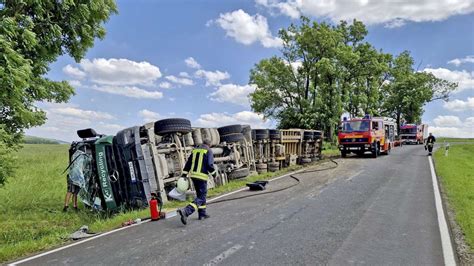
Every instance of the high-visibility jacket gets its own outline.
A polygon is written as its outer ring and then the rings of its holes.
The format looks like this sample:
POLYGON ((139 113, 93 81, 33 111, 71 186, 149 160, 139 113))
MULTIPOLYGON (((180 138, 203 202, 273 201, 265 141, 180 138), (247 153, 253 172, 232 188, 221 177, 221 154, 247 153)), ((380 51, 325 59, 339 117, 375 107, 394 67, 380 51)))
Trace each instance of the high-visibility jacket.
POLYGON ((205 145, 202 145, 197 148, 193 149, 192 153, 189 157, 185 165, 183 170, 183 174, 189 174, 190 178, 195 178, 207 181, 208 179, 208 174, 212 175, 216 174, 216 170, 214 167, 214 159, 213 154, 211 149, 205 145))

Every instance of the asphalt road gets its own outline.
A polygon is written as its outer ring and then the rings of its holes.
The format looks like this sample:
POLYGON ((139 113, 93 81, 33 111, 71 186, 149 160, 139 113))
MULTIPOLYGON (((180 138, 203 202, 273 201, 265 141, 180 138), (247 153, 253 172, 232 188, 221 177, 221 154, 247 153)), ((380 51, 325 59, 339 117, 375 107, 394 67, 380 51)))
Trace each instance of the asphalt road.
MULTIPOLYGON (((306 265, 327 264, 332 265, 365 264, 375 265, 388 264, 410 264, 443 265, 443 256, 428 160, 422 145, 412 146, 406 145, 393 151, 389 156, 382 156, 376 159, 350 157, 338 160, 340 166, 333 170, 303 174, 298 176, 301 180, 301 184, 285 191, 234 201, 209 205, 210 220, 198 221, 196 215, 190 218, 185 228, 177 218, 143 224, 30 261, 24 264, 45 265, 70 264, 77 265, 197 265, 221 263, 227 265, 260 265, 264 264, 283 265, 306 265)), ((268 191, 290 185, 294 180, 284 178, 268 184, 268 191)), ((241 192, 228 197, 239 197, 253 192, 241 192)), ((318 167, 328 167, 330 163, 318 167)))

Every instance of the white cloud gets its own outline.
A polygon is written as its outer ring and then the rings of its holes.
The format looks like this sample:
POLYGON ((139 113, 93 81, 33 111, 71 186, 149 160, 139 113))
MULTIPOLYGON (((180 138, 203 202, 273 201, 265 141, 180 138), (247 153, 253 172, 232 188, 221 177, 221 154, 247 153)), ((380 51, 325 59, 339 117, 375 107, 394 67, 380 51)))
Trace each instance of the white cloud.
POLYGON ((69 104, 46 104, 44 108, 47 114, 47 120, 44 125, 27 130, 27 134, 30 135, 67 141, 71 141, 79 139, 76 133, 78 129, 93 128, 100 134, 115 134, 120 130, 124 128, 124 126, 108 122, 112 120, 116 120, 116 117, 108 113, 97 111, 81 109, 80 107, 69 104))
POLYGON ((225 84, 218 87, 217 90, 209 95, 209 98, 214 101, 221 102, 228 102, 244 106, 249 106, 249 102, 248 95, 255 91, 256 85, 246 85, 242 86, 234 84, 225 84))
POLYGON ((230 78, 230 74, 227 72, 222 72, 218 70, 214 71, 199 70, 195 72, 195 76, 197 77, 206 79, 206 86, 218 86, 220 85, 222 80, 225 80, 230 78))
POLYGON ((196 69, 200 69, 201 67, 201 65, 192 57, 187 57, 189 58, 185 59, 185 62, 188 67, 196 69))
POLYGON ((77 88, 82 86, 82 83, 80 81, 76 80, 69 80, 68 83, 72 86, 77 88))
POLYGON ((227 125, 232 124, 247 124, 254 128, 267 128, 271 127, 271 122, 268 120, 264 120, 262 115, 249 111, 243 111, 234 114, 224 113, 214 113, 202 114, 196 121, 196 126, 203 127, 218 127, 227 125))
POLYGON ((87 74, 79 69, 79 68, 71 66, 72 65, 67 65, 62 69, 65 74, 73 78, 77 79, 81 79, 85 78, 87 74))
POLYGON ((162 116, 158 113, 145 109, 139 111, 138 116, 142 118, 145 123, 149 122, 153 122, 158 120, 163 119, 163 116, 162 116))
POLYGON ((131 86, 101 86, 93 85, 91 88, 95 90, 111 94, 119 95, 128 97, 132 98, 143 99, 160 99, 163 97, 163 93, 159 91, 150 91, 138 88, 139 87, 131 86))
POLYGON ((456 112, 467 111, 473 111, 474 109, 474 97, 468 97, 466 101, 459 100, 457 99, 447 102, 444 103, 443 107, 448 110, 456 112))
POLYGON ((453 82, 457 82, 458 83, 458 87, 456 91, 457 92, 459 92, 468 89, 474 89, 474 72, 469 72, 465 70, 459 71, 453 71, 448 69, 442 68, 435 68, 437 69, 429 68, 425 68, 423 71, 431 73, 437 77, 443 79, 453 82))
POLYGON ((226 35, 233 38, 238 42, 247 45, 252 44, 259 41, 263 46, 268 48, 273 47, 282 47, 282 40, 277 37, 273 37, 268 25, 267 20, 265 17, 259 14, 252 16, 241 9, 235 11, 222 14, 215 21, 220 27, 226 31, 226 35))
POLYGON ((451 16, 462 14, 468 14, 474 11, 474 0, 400 0, 396 1, 390 0, 349 0, 345 1, 337 0, 322 0, 318 1, 310 0, 256 0, 257 4, 295 19, 302 15, 330 18, 335 24, 341 20, 350 21, 354 19, 361 20, 368 25, 385 23, 390 27, 400 26, 406 21, 420 22, 427 21, 439 21, 444 20, 451 16))
POLYGON ((107 120, 116 119, 113 115, 103 112, 93 111, 89 110, 85 110, 74 107, 60 107, 56 108, 52 108, 47 110, 48 114, 57 114, 61 115, 74 117, 79 118, 96 120, 94 119, 105 119, 107 120))
POLYGON ((452 60, 448 61, 448 64, 452 64, 456 66, 460 66, 461 64, 470 63, 474 63, 474 55, 470 55, 463 58, 456 58, 452 60))
POLYGON ((439 116, 434 119, 435 126, 429 126, 429 132, 433 133, 437 137, 443 137, 466 138, 474 138, 474 117, 470 117, 466 118, 463 123, 457 116, 439 116))
POLYGON ((458 116, 453 116, 447 115, 449 116, 440 116, 436 117, 433 121, 436 127, 457 127, 462 125, 462 123, 458 116))
POLYGON ((172 86, 172 84, 168 82, 164 81, 166 82, 161 82, 158 86, 161 88, 166 89, 170 89, 172 86))
POLYGON ((117 59, 113 58, 109 59, 99 58, 92 59, 94 60, 85 59, 80 62, 81 71, 87 75, 88 79, 94 83, 106 85, 144 85, 148 86, 153 85, 154 81, 161 77, 162 75, 158 67, 144 61, 142 62, 137 62, 126 59, 117 59))
POLYGON ((194 81, 190 79, 186 78, 179 78, 175 76, 171 75, 165 77, 166 79, 174 83, 186 86, 189 86, 194 85, 194 81))
POLYGON ((186 72, 180 72, 179 75, 180 76, 187 78, 191 78, 191 76, 186 72))

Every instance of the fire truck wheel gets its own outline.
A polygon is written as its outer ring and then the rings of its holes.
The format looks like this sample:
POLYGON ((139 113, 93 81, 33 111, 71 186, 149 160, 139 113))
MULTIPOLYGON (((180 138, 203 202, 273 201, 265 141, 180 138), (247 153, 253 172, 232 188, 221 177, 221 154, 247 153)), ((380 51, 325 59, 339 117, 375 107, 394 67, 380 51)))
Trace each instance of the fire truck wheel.
POLYGON ((172 118, 170 119, 166 119, 160 120, 155 122, 154 127, 155 134, 160 135, 164 135, 177 132, 181 133, 186 134, 192 131, 191 124, 190 120, 184 119, 176 118, 172 118))
POLYGON ((341 150, 341 156, 342 158, 346 158, 347 154, 348 153, 344 150, 341 150))
POLYGON ((221 136, 224 135, 226 135, 238 133, 242 133, 243 127, 242 129, 242 125, 238 124, 234 125, 231 125, 218 128, 218 131, 221 136))
POLYGON ((373 145, 374 147, 372 149, 372 156, 373 158, 377 158, 380 152, 380 148, 377 143, 374 143, 373 145))
POLYGON ((229 180, 233 180, 242 178, 247 177, 250 173, 248 168, 244 167, 242 168, 233 170, 233 171, 228 174, 228 178, 229 180))

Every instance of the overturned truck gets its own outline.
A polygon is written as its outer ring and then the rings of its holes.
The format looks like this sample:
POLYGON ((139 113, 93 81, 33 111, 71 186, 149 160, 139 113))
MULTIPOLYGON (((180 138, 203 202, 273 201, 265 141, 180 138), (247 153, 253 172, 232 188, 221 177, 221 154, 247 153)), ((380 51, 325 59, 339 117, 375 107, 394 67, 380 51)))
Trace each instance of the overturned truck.
POLYGON ((70 163, 69 172, 81 187, 80 198, 85 205, 97 210, 116 211, 146 207, 153 197, 160 197, 162 202, 169 201, 168 194, 174 188, 188 157, 191 155, 193 148, 203 144, 204 140, 211 145, 218 174, 216 178, 209 178, 208 184, 209 188, 226 184, 231 180, 243 178, 254 174, 277 170, 297 163, 304 164, 320 159, 323 137, 321 131, 296 129, 281 130, 269 129, 253 129, 248 125, 232 125, 216 128, 204 128, 192 127, 189 120, 178 118, 171 118, 121 130, 114 136, 106 136, 98 134, 92 129, 79 130, 78 135, 82 140, 72 143, 69 154, 70 163))

